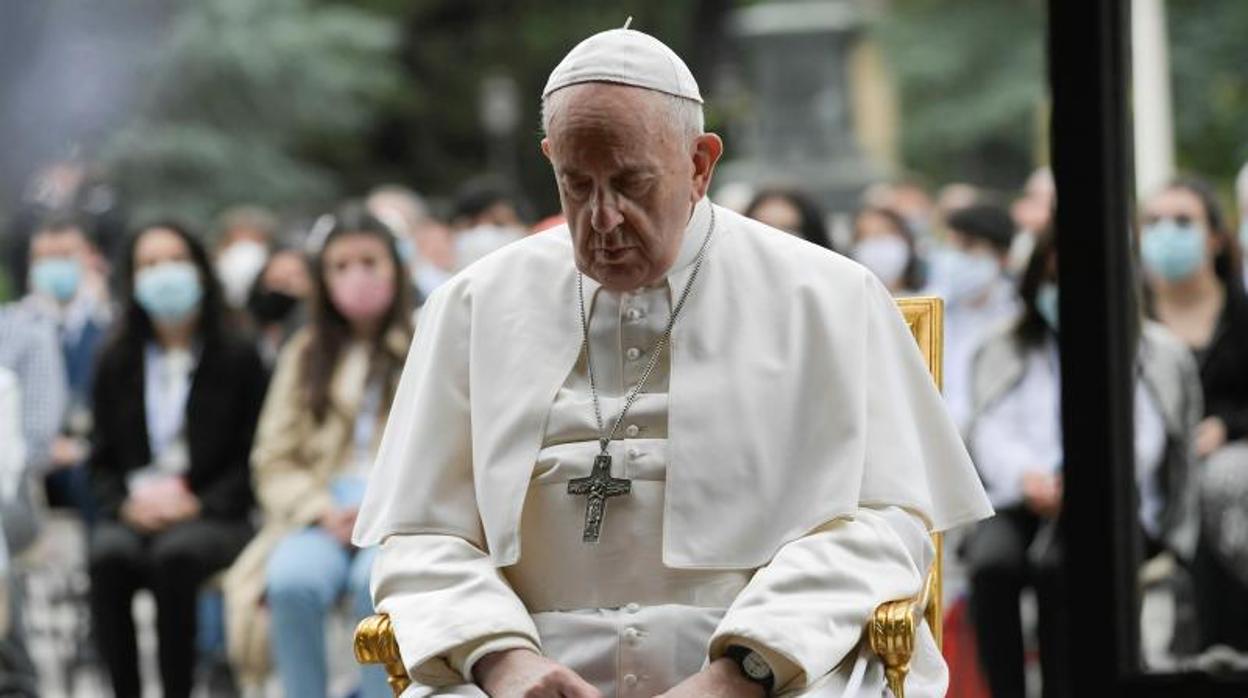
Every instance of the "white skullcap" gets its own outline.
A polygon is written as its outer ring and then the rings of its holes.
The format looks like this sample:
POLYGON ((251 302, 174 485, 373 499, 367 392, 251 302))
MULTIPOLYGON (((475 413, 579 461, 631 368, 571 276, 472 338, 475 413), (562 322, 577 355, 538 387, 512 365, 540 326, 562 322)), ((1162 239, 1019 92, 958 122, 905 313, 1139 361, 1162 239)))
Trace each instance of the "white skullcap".
POLYGON ((604 31, 587 38, 571 50, 551 73, 542 95, 544 99, 555 91, 572 85, 589 82, 603 82, 629 85, 665 93, 703 103, 699 88, 690 70, 677 54, 656 38, 639 31, 624 28, 604 31))

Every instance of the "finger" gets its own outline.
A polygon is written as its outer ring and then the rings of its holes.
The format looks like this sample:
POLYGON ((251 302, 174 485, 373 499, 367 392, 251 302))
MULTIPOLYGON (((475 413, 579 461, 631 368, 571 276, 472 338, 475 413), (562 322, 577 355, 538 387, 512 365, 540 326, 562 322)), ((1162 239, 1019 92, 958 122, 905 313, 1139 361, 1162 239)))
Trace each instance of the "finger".
POLYGON ((563 684, 560 688, 560 694, 566 698, 602 698, 602 694, 591 684, 586 681, 573 671, 569 670, 560 675, 563 684))

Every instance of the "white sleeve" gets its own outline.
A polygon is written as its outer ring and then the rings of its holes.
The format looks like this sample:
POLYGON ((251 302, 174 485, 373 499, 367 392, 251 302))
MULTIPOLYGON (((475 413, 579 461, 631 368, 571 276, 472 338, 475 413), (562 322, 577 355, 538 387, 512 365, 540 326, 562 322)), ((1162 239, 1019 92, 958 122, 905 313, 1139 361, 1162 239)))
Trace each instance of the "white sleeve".
POLYGON ((852 519, 837 519, 782 547, 767 566, 760 568, 731 606, 712 637, 709 653, 712 660, 721 656, 730 645, 741 645, 759 651, 772 662, 778 688, 803 689, 834 669, 859 644, 867 621, 878 604, 919 593, 935 552, 923 519, 900 507, 879 508, 860 508, 852 519))
POLYGON ((1022 502, 1022 475, 1029 471, 1047 471, 1056 470, 1049 464, 1041 463, 1028 444, 1029 439, 1023 431, 1030 420, 1038 419, 1034 405, 1028 404, 1025 391, 1016 387, 991 404, 975 421, 968 438, 968 445, 991 502, 996 509, 1009 507, 1022 502))
MULTIPOLYGON (((404 665, 413 679, 428 686, 444 686, 462 683, 480 653, 457 651, 468 646, 478 647, 483 639, 510 638, 505 647, 541 648, 538 633, 529 613, 486 553, 464 539, 451 535, 389 535, 382 544, 372 571, 371 586, 375 609, 390 616, 404 665)), ((490 647, 497 649, 504 646, 490 642, 490 647)))

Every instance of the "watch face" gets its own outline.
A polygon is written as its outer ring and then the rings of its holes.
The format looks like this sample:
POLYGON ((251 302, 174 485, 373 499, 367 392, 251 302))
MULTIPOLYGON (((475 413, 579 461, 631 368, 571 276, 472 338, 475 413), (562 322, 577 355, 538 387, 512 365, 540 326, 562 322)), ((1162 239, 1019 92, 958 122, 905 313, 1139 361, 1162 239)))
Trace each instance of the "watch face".
POLYGON ((757 653, 752 651, 745 655, 741 662, 743 670, 751 679, 758 680, 764 680, 771 677, 772 673, 768 663, 757 653))

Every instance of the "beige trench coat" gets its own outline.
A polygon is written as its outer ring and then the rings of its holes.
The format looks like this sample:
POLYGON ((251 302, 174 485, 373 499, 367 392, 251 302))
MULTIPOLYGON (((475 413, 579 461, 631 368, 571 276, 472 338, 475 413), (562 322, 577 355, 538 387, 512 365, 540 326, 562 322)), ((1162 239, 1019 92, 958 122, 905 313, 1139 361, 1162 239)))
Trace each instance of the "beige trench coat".
MULTIPOLYGON (((324 421, 317 424, 304 398, 301 383, 301 363, 312 333, 305 329, 291 339, 281 353, 261 414, 251 458, 254 488, 265 519, 260 531, 227 572, 223 581, 226 609, 227 648, 238 679, 247 686, 261 683, 271 669, 268 610, 263 604, 266 565, 272 552, 281 540, 295 530, 314 524, 332 506, 330 483, 348 460, 356 418, 368 376, 369 356, 361 346, 346 351, 340 358, 331 382, 331 405, 324 421)), ((409 337, 397 328, 386 335, 385 349, 401 361, 407 350, 409 337)))

